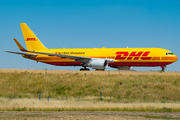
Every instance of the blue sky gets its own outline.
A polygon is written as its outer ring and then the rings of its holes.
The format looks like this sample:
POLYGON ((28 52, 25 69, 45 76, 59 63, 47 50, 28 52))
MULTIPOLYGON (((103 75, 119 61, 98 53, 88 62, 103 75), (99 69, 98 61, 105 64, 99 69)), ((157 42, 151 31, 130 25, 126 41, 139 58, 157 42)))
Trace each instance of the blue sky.
MULTIPOLYGON (((139 47, 155 47, 168 49, 179 57, 180 57, 179 47, 180 43, 180 0, 106 0, 36 0, 1 0, 0 3, 0 43, 0 51, 1 57, 0 68, 11 69, 44 69, 67 70, 77 70, 81 67, 68 67, 54 66, 42 63, 37 63, 34 61, 22 58, 20 55, 5 53, 6 50, 15 51, 20 51, 13 40, 15 37, 24 47, 25 44, 19 24, 24 22, 31 28, 36 35, 47 48, 98 48, 104 47, 109 48, 139 47)), ((166 71, 179 71, 180 63, 178 60, 177 62, 167 66, 166 71)), ((134 67, 135 70, 160 70, 160 67, 152 68, 138 68, 134 67)), ((115 70, 109 68, 106 70, 115 70)))

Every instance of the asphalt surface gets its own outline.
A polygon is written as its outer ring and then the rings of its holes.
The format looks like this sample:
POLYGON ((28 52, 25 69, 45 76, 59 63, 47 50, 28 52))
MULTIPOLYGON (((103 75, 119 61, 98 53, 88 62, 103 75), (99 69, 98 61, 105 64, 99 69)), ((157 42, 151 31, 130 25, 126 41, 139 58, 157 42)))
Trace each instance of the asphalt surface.
POLYGON ((180 116, 180 113, 160 113, 144 112, 0 112, 0 115, 4 115, 8 114, 6 115, 10 114, 8 115, 13 114, 15 115, 20 114, 25 114, 23 115, 28 114, 68 114, 71 115, 69 114, 79 115, 77 114, 81 115, 79 114, 86 115, 173 115, 180 116))

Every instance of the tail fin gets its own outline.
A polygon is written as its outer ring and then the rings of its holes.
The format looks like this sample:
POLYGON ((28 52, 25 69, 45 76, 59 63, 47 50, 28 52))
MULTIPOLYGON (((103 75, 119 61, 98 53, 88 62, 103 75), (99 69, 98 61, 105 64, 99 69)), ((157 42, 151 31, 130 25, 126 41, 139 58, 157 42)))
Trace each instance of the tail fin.
POLYGON ((47 49, 36 36, 33 32, 26 24, 27 23, 20 23, 20 25, 24 38, 26 45, 28 51, 32 51, 44 49, 47 49))

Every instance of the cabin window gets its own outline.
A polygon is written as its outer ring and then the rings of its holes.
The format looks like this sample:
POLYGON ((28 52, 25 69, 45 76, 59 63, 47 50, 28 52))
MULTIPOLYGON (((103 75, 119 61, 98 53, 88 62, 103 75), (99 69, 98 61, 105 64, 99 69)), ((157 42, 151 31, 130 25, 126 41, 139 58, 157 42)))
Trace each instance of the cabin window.
POLYGON ((166 53, 166 55, 173 55, 173 53, 166 53))

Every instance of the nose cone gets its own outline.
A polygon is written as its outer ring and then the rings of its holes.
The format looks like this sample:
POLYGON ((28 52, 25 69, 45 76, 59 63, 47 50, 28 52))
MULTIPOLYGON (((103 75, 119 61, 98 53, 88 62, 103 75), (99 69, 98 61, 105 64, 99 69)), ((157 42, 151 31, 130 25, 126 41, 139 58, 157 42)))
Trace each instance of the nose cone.
POLYGON ((176 62, 178 59, 179 58, 175 55, 171 56, 170 56, 162 58, 164 60, 168 60, 172 62, 176 62))
POLYGON ((175 61, 179 60, 178 59, 177 55, 176 57, 175 55, 175 61))

